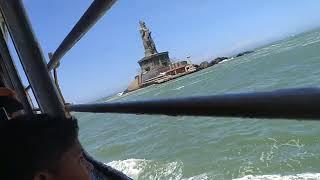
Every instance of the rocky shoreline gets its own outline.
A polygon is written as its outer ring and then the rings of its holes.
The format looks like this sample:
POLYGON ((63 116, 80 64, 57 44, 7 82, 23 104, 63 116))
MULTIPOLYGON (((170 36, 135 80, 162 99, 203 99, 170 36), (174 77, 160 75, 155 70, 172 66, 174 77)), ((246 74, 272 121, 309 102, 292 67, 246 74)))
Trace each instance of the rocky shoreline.
POLYGON ((202 70, 220 63, 220 62, 237 57, 240 57, 254 52, 252 51, 244 51, 246 52, 242 52, 234 56, 230 57, 218 57, 208 62, 209 61, 204 61, 199 64, 185 64, 190 66, 191 65, 193 69, 189 71, 185 71, 182 73, 177 73, 173 75, 169 74, 162 74, 146 81, 146 82, 139 85, 139 87, 132 90, 129 89, 131 88, 127 88, 123 93, 124 94, 139 89, 152 85, 156 84, 160 84, 177 78, 202 70))
POLYGON ((239 53, 234 56, 230 57, 218 57, 208 62, 209 61, 204 61, 199 64, 199 68, 200 70, 203 69, 210 67, 219 63, 225 60, 231 59, 232 58, 239 57, 255 52, 253 51, 246 51, 239 53))

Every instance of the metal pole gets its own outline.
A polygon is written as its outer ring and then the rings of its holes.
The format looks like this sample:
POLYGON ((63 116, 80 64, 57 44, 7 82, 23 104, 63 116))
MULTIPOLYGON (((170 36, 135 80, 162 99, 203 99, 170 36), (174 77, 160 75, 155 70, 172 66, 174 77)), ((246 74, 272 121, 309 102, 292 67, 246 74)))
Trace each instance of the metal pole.
POLYGON ((48 65, 48 69, 51 70, 58 66, 60 60, 66 53, 68 51, 81 39, 83 35, 85 35, 88 30, 95 24, 116 1, 117 0, 94 0, 94 1, 82 16, 80 19, 70 32, 62 42, 54 53, 52 58, 49 62, 48 65))
POLYGON ((34 107, 35 109, 34 104, 29 93, 30 92, 25 91, 26 95, 31 107, 33 112, 34 112, 34 107))
MULTIPOLYGON (((62 92, 59 85, 58 79, 57 68, 54 68, 53 71, 54 83, 58 91, 61 98, 62 98, 62 101, 65 105, 65 100, 63 96, 62 92)), ((50 60, 52 59, 53 53, 49 52, 51 53, 48 53, 49 60, 50 60)))
POLYGON ((25 89, 25 91, 27 91, 31 89, 31 85, 29 84, 25 89))
POLYGON ((220 95, 201 97, 191 97, 171 99, 125 102, 120 102, 96 104, 67 105, 66 108, 71 111, 82 112, 109 113, 120 113, 143 114, 161 114, 174 116, 178 115, 195 116, 217 116, 238 117, 261 118, 276 118, 299 119, 320 119, 320 88, 305 88, 301 89, 294 89, 280 90, 268 92, 234 94, 220 95))
POLYGON ((0 55, 0 75, 2 80, 5 85, 5 87, 7 87, 11 89, 14 89, 12 82, 8 74, 9 74, 4 64, 2 57, 0 55))
POLYGON ((14 88, 15 92, 16 91, 18 98, 24 107, 25 113, 29 114, 33 114, 32 109, 29 102, 23 85, 19 75, 16 70, 16 69, 15 65, 11 56, 6 42, 3 34, 1 30, 0 32, 0 55, 2 56, 2 60, 9 74, 9 76, 12 81, 14 88))
POLYGON ((51 78, 47 70, 47 68, 43 54, 37 41, 31 28, 31 26, 26 14, 21 0, 0 0, 0 8, 7 26, 24 69, 24 70, 31 85, 35 96, 43 113, 47 113, 53 116, 59 116, 63 117, 66 116, 61 98, 59 96, 51 78))
POLYGON ((59 93, 61 98, 62 98, 62 101, 65 105, 65 100, 62 94, 62 92, 60 88, 59 82, 58 81, 57 68, 55 68, 53 69, 54 79, 55 85, 59 93))
POLYGON ((1 65, 0 67, 0 87, 6 87, 6 83, 4 78, 3 77, 3 71, 1 65))

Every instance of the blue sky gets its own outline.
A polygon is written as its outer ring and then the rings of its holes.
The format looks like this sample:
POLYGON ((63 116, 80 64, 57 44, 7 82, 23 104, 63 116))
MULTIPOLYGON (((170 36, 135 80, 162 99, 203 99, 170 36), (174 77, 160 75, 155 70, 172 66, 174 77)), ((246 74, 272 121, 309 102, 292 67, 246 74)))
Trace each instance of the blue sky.
MULTIPOLYGON (((76 46, 63 57, 59 70, 59 79, 63 94, 68 102, 74 102, 78 103, 90 101, 124 89, 138 72, 139 68, 137 61, 145 55, 139 33, 139 20, 144 20, 152 32, 158 51, 169 51, 171 59, 183 59, 191 55, 191 61, 195 63, 217 56, 228 55, 254 47, 320 26, 320 0, 241 0, 225 0, 221 1, 213 0, 119 0, 104 16, 79 42, 76 46)), ((86 0, 69 1, 61 0, 43 1, 23 0, 37 38, 43 49, 44 54, 55 50, 83 13, 88 8, 92 1, 86 0)))

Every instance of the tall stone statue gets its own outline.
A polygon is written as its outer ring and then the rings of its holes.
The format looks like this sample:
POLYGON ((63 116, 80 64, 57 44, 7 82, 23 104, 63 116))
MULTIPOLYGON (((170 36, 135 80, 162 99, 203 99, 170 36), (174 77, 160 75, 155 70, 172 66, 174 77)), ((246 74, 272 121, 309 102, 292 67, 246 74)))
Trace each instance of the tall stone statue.
POLYGON ((140 27, 140 31, 141 37, 143 41, 143 45, 145 50, 145 57, 152 56, 150 55, 156 54, 158 53, 156 49, 155 44, 151 36, 151 31, 146 27, 145 22, 141 21, 139 21, 140 27))

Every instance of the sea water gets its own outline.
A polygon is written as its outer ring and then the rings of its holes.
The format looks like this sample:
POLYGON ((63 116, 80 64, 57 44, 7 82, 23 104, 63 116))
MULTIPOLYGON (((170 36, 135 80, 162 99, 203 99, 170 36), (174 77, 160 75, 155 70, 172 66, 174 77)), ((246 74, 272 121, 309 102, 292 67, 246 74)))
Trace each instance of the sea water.
MULTIPOLYGON (((125 173, 134 179, 191 179, 238 179, 242 180, 253 179, 320 179, 320 122, 310 121, 280 120, 229 118, 203 117, 172 117, 161 115, 96 114, 90 113, 75 113, 79 120, 80 126, 80 139, 86 150, 97 159, 125 173)), ((122 96, 115 96, 98 100, 100 102, 106 102, 141 100, 159 98, 167 98, 259 91, 266 91, 282 88, 305 87, 320 87, 320 30, 315 30, 285 39, 255 50, 255 52, 241 57, 231 59, 201 71, 163 84, 151 86, 122 96)))

